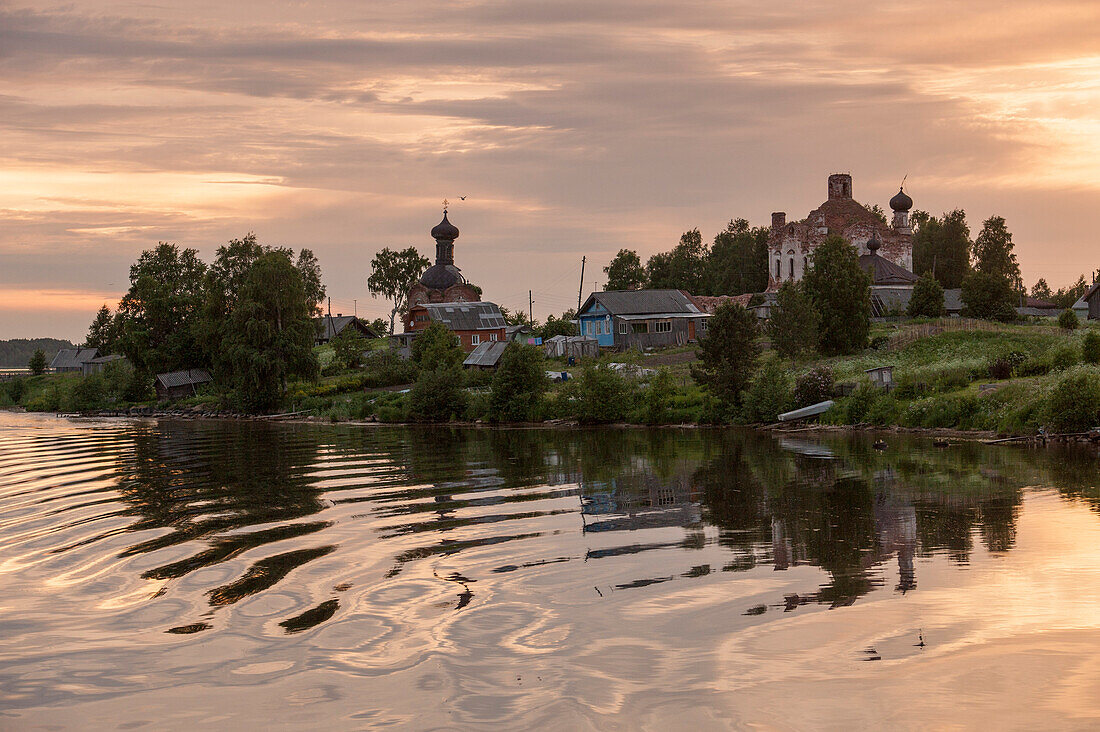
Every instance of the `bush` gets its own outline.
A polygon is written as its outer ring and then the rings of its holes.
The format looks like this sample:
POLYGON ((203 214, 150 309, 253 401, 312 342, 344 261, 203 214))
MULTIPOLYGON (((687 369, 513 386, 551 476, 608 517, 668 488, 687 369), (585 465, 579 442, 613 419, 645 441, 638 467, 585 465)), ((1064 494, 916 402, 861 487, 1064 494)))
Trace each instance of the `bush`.
POLYGON ((984 427, 985 423, 982 417, 982 405, 979 397, 972 394, 957 394, 959 395, 936 396, 914 401, 907 406, 900 420, 909 427, 971 429, 984 427))
POLYGON ((1080 325, 1076 313, 1071 309, 1067 308, 1058 316, 1058 326, 1063 329, 1069 331, 1076 329, 1080 325))
POLYGON ((988 369, 988 375, 991 380, 1002 380, 1010 378, 1013 374, 1014 366, 1004 357, 999 357, 990 362, 988 369))
POLYGON ((441 366, 435 369, 422 371, 409 396, 409 417, 417 421, 432 422, 445 422, 464 415, 466 410, 466 395, 463 389, 463 373, 457 366, 441 366))
POLYGON ((1100 334, 1093 330, 1089 330, 1085 335, 1082 342, 1082 360, 1088 364, 1100 364, 1100 334))
POLYGON ((1095 369, 1087 367, 1080 367, 1065 373, 1053 388, 1048 401, 1047 422, 1050 428, 1058 433, 1085 432, 1100 423, 1100 373, 1095 369))
POLYGON ((96 373, 78 380, 69 394, 67 408, 76 411, 87 411, 100 409, 105 406, 107 390, 104 378, 96 373))
POLYGON ((346 369, 353 369, 359 366, 368 347, 367 341, 351 323, 332 340, 334 356, 332 364, 346 369))
POLYGON ((504 350, 498 368, 491 378, 490 418, 496 421, 513 422, 532 421, 537 414, 540 400, 547 387, 544 356, 541 350, 532 346, 511 343, 504 350))
POLYGON ((879 389, 866 382, 861 382, 844 403, 843 420, 849 424, 857 424, 863 422, 879 395, 879 389))
POLYGON ((464 353, 460 347, 458 337, 442 323, 432 323, 425 329, 419 332, 413 340, 411 348, 413 361, 422 369, 433 370, 441 366, 460 366, 464 359, 464 353))
POLYGON ((1071 344, 1064 344, 1051 351, 1050 358, 1051 368, 1054 370, 1065 370, 1077 364, 1078 360, 1078 352, 1075 346, 1071 344))
POLYGON ((862 420, 878 426, 888 426, 896 424, 899 418, 899 404, 895 398, 885 391, 881 391, 870 404, 862 420))
POLYGON ((666 369, 662 368, 649 382, 643 394, 642 420, 647 424, 665 424, 670 421, 672 401, 675 393, 675 387, 671 373, 666 369))
POLYGON ((417 377, 417 367, 412 361, 401 358, 396 351, 389 349, 370 352, 362 361, 362 370, 369 376, 363 384, 373 388, 413 383, 417 377))
POLYGON ((831 398, 834 385, 833 371, 827 366, 819 366, 797 377, 794 389, 794 400, 796 407, 801 408, 822 402, 831 398))
POLYGON ((7 382, 5 389, 8 400, 14 405, 20 404, 26 392, 26 381, 22 378, 16 378, 7 382))
POLYGON ((594 365, 590 362, 583 369, 573 388, 575 399, 575 410, 578 421, 587 424, 606 423, 623 421, 630 409, 636 395, 636 385, 602 363, 594 365))
POLYGON ((36 349, 28 363, 28 368, 32 374, 36 376, 44 374, 48 367, 48 362, 45 353, 42 349, 36 349))
POLYGON ((779 414, 789 410, 793 401, 792 387, 790 377, 780 363, 774 359, 769 359, 763 365, 749 387, 744 402, 744 413, 747 421, 766 422, 775 422, 779 414))

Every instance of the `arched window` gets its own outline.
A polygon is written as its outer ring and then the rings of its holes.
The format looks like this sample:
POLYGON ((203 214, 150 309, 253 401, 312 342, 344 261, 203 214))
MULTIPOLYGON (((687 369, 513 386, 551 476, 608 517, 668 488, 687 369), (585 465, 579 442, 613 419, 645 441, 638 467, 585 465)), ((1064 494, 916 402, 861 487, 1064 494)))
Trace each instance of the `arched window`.
POLYGON ((792 257, 789 261, 789 278, 794 279, 794 258, 792 257))
POLYGON ((803 262, 803 273, 805 276, 805 274, 808 270, 808 257, 804 255, 803 262))
POLYGON ((781 261, 777 259, 776 264, 776 278, 777 280, 781 278, 781 261))

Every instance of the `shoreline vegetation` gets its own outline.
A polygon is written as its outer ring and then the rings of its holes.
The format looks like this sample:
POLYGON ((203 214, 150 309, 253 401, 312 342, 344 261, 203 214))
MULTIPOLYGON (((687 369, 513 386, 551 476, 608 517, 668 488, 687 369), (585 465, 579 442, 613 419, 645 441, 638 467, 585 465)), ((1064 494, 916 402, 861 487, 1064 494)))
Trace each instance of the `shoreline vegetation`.
POLYGON ((956 439, 1047 438, 1093 439, 1100 395, 1100 328, 1089 325, 1069 330, 1042 323, 1000 323, 955 319, 919 319, 873 324, 869 347, 852 355, 783 360, 773 351, 765 350, 736 410, 721 404, 692 377, 699 364, 693 346, 647 354, 636 352, 609 354, 573 367, 558 359, 546 360, 535 347, 515 345, 497 372, 462 371, 456 350, 428 336, 413 362, 400 360, 383 339, 373 343, 358 367, 336 367, 331 345, 315 349, 326 374, 315 382, 290 382, 286 401, 274 413, 249 415, 233 409, 216 387, 175 403, 124 400, 130 376, 123 366, 92 377, 57 374, 23 377, 0 383, 0 407, 74 415, 263 420, 362 425, 448 423, 457 425, 525 428, 582 425, 701 427, 751 426, 781 433, 844 430, 896 431, 956 439), (814 423, 776 423, 778 413, 831 398, 835 405, 814 423), (887 391, 873 385, 865 370, 893 366, 893 387, 887 391), (570 374, 563 383, 549 383, 546 371, 570 374))

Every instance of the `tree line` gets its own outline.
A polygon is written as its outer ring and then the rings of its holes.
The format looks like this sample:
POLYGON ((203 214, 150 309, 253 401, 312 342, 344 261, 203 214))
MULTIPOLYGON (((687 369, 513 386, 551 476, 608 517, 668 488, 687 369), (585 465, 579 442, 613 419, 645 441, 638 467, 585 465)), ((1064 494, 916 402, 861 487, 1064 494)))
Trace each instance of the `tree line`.
POLYGON ((162 242, 153 249, 144 251, 130 269, 130 286, 114 314, 104 305, 90 325, 85 346, 124 354, 134 368, 135 379, 148 385, 156 373, 195 368, 207 368, 235 406, 252 412, 270 408, 281 402, 290 378, 314 378, 320 369, 312 348, 317 334, 314 318, 320 315, 325 292, 317 259, 308 248, 295 253, 289 248, 261 245, 252 233, 218 248, 212 264, 203 263, 196 250, 162 242))

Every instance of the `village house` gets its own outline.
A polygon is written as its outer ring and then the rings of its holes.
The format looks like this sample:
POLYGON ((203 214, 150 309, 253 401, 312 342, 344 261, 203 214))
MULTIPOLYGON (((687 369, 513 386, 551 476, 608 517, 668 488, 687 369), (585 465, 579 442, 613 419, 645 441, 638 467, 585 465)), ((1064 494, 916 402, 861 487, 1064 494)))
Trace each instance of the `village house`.
POLYGON ((188 369, 172 372, 157 374, 154 385, 158 401, 173 400, 194 396, 199 387, 212 382, 214 378, 204 369, 188 369))
POLYGON ((886 224, 873 212, 852 198, 852 176, 848 174, 832 174, 828 180, 828 199, 801 221, 787 223, 785 212, 773 212, 768 242, 769 254, 769 290, 774 292, 785 280, 800 280, 808 269, 813 251, 831 235, 839 235, 855 246, 860 255, 875 254, 906 271, 912 271, 912 243, 913 231, 908 217, 914 203, 902 189, 889 201, 893 214, 892 224, 886 224), (873 252, 867 244, 877 239, 878 246, 873 252))
POLYGON ((328 343, 341 334, 346 328, 351 327, 357 331, 365 339, 375 339, 382 336, 377 333, 366 323, 354 316, 345 316, 341 313, 335 316, 327 315, 314 319, 318 334, 316 340, 316 345, 322 345, 328 343))
POLYGON ((690 296, 682 290, 654 290, 605 291, 592 293, 579 310, 578 317, 581 335, 596 339, 600 347, 615 349, 669 347, 695 342, 706 332, 706 323, 711 316, 693 302, 690 296))
POLYGON ((54 373, 84 373, 84 365, 100 356, 97 348, 77 348, 75 349, 60 349, 51 362, 49 368, 54 373))
POLYGON ((451 303, 426 303, 410 308, 406 323, 406 334, 414 334, 426 328, 432 323, 440 323, 455 333, 463 350, 470 352, 480 344, 496 341, 506 341, 506 323, 498 306, 490 302, 455 302, 451 303))
POLYGON ((1071 307, 1081 320, 1091 320, 1100 319, 1100 281, 1093 283, 1089 290, 1071 307))
POLYGON ((119 362, 126 362, 126 358, 119 354, 112 354, 94 358, 84 362, 82 372, 85 377, 97 373, 103 373, 105 369, 109 364, 119 362))

